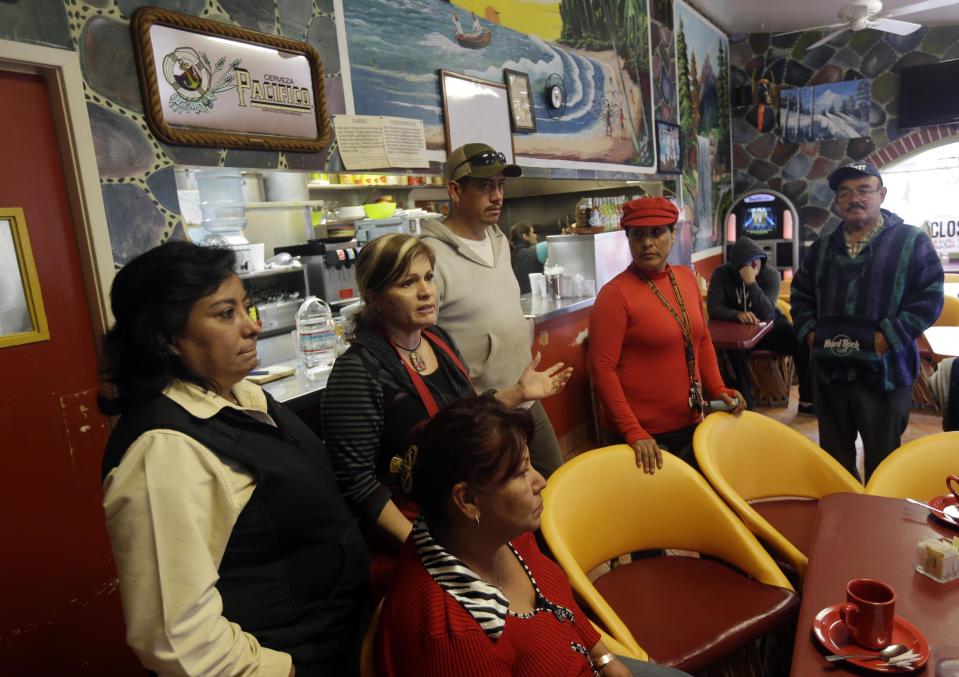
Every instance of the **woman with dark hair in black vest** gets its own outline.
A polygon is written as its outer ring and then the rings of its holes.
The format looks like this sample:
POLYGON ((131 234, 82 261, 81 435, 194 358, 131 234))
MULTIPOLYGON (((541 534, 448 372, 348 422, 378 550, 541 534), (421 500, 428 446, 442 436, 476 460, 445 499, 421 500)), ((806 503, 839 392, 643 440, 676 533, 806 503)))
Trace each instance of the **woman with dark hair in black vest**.
POLYGON ((107 445, 103 465, 106 519, 118 571, 129 643, 145 667, 162 675, 236 675, 289 676, 349 675, 357 673, 359 641, 367 620, 368 553, 357 525, 336 487, 324 444, 295 416, 244 377, 255 365, 258 327, 249 314, 249 301, 241 281, 233 272, 235 257, 231 251, 170 241, 136 258, 118 272, 110 295, 116 323, 104 339, 108 378, 114 394, 100 397, 104 413, 122 415, 107 445))

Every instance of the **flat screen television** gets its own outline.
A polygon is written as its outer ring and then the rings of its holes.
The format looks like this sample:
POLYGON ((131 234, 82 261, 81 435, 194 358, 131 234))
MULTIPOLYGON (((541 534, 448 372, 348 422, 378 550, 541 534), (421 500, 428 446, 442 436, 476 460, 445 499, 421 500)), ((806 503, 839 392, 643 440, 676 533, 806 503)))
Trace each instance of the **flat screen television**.
POLYGON ((900 74, 899 113, 899 125, 901 129, 959 122, 959 59, 945 61, 903 68, 900 74))

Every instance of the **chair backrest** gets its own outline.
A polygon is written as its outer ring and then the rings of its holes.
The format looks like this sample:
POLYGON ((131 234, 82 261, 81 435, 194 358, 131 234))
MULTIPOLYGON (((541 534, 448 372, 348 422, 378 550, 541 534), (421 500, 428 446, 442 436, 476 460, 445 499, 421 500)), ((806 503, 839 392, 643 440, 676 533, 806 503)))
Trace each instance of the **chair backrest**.
POLYGON ((817 499, 828 494, 840 492, 862 493, 863 486, 831 456, 800 433, 766 416, 747 411, 738 416, 720 412, 711 414, 698 426, 694 436, 694 451, 701 470, 712 486, 737 514, 751 531, 767 543, 802 576, 808 564, 808 558, 748 503, 753 500, 776 497, 799 497, 817 499))
POLYGON ((383 607, 383 600, 381 600, 375 609, 368 624, 367 628, 362 640, 360 654, 360 677, 375 677, 374 641, 383 607))
POLYGON ((949 296, 944 296, 944 302, 942 310, 939 316, 933 326, 959 326, 959 297, 949 296))
POLYGON ((776 301, 776 308, 780 310, 790 322, 792 322, 791 313, 791 307, 789 301, 780 296, 776 301))
POLYGON ((945 482, 947 475, 959 474, 959 431, 932 434, 909 442, 895 450, 880 463, 866 485, 866 494, 900 498, 909 497, 924 501, 948 493, 945 482))
POLYGON ((756 539, 695 470, 672 454, 664 453, 664 467, 651 476, 636 467, 634 451, 628 445, 615 445, 583 453, 562 466, 550 477, 544 492, 545 505, 541 525, 542 532, 554 555, 569 577, 574 589, 581 595, 610 633, 638 656, 642 651, 622 622, 585 575, 602 563, 626 553, 642 550, 676 548, 706 553, 731 563, 761 582, 789 589, 791 585, 756 539))
POLYGON ((788 302, 791 292, 791 288, 792 278, 786 278, 781 281, 780 288, 778 296, 788 302))
POLYGON ((736 416, 722 412, 711 413, 695 430, 693 445, 697 461, 710 483, 726 497, 719 487, 728 488, 745 501, 774 497, 794 497, 819 498, 830 493, 845 492, 862 492, 863 486, 831 456, 801 433, 769 417, 749 411, 736 416))

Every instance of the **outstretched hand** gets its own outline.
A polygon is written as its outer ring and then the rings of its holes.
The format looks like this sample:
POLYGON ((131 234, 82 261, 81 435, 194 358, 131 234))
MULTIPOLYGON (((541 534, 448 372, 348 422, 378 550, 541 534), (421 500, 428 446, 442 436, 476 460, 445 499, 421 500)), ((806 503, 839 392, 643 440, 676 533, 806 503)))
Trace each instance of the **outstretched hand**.
POLYGON ((561 361, 542 371, 535 371, 541 359, 541 353, 537 352, 520 376, 518 383, 521 391, 523 400, 539 400, 559 393, 569 381, 573 371, 572 367, 565 367, 561 361))

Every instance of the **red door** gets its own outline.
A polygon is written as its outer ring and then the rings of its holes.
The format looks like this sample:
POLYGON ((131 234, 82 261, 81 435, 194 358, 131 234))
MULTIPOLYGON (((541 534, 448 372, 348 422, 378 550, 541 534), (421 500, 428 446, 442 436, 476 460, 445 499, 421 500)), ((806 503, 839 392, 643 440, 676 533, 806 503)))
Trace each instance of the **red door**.
POLYGON ((125 642, 119 594, 102 512, 99 465, 108 432, 107 421, 95 409, 99 365, 71 217, 47 87, 42 77, 0 71, 0 150, 0 207, 23 208, 50 332, 50 341, 0 348, 0 436, 0 514, 6 527, 0 527, 0 673, 11 675, 143 675, 125 642))

